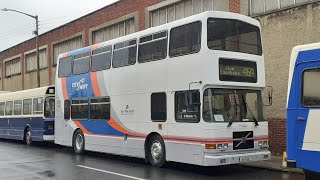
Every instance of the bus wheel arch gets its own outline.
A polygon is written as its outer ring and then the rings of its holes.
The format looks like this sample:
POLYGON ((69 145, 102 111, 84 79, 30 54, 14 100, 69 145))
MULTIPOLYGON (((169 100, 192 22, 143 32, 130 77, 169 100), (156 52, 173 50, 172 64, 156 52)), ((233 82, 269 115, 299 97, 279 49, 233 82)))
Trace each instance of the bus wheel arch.
POLYGON ((145 150, 145 158, 146 162, 150 162, 152 166, 157 167, 163 167, 166 162, 166 149, 164 141, 160 134, 155 132, 151 132, 146 138, 144 146, 145 150))
POLYGON ((85 137, 83 131, 79 128, 75 130, 73 134, 72 141, 72 145, 73 149, 76 154, 83 154, 85 151, 85 137))
POLYGON ((31 138, 32 134, 31 133, 31 129, 30 125, 26 125, 25 130, 24 128, 23 140, 25 144, 30 145, 32 144, 32 136, 31 138))

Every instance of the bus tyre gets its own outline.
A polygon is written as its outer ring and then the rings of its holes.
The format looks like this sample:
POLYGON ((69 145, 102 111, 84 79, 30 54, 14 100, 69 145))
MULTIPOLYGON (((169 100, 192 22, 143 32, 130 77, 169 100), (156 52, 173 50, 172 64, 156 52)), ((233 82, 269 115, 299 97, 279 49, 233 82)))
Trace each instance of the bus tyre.
POLYGON ((165 145, 163 139, 158 135, 154 136, 152 136, 149 140, 147 150, 148 154, 148 158, 152 166, 157 167, 161 167, 165 164, 166 160, 166 154, 165 145))
POLYGON ((32 144, 32 138, 31 129, 29 128, 27 128, 24 135, 24 140, 25 144, 30 145, 32 144))
POLYGON ((73 149, 76 154, 83 154, 85 150, 84 151, 85 147, 85 140, 83 132, 79 129, 75 132, 75 133, 73 137, 73 149))

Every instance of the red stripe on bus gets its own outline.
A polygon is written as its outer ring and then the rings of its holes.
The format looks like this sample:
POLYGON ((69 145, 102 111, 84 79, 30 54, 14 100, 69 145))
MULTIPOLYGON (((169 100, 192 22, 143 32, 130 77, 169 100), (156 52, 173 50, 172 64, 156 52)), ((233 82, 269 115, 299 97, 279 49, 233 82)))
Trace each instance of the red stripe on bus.
POLYGON ((62 89, 64 100, 68 100, 68 94, 66 82, 66 77, 62 77, 64 78, 61 78, 62 89))
POLYGON ((97 78, 97 73, 95 72, 91 72, 90 74, 92 85, 92 89, 93 87, 94 94, 96 97, 100 97, 101 96, 101 92, 99 86, 97 78))

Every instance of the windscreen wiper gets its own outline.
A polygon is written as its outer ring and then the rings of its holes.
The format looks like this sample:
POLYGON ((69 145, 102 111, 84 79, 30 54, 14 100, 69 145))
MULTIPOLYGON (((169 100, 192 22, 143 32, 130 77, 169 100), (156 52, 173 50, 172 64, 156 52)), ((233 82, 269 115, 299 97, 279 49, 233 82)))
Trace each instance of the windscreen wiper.
MULTIPOLYGON (((234 97, 235 109, 235 118, 237 118, 237 114, 238 108, 237 107, 238 105, 234 94, 233 99, 234 97)), ((231 127, 231 125, 232 125, 234 121, 232 119, 234 118, 230 118, 230 120, 227 127, 231 127)))
POLYGON ((246 108, 249 112, 255 124, 255 126, 259 126, 259 124, 257 120, 251 110, 244 98, 243 93, 241 96, 243 101, 243 105, 244 104, 246 108))

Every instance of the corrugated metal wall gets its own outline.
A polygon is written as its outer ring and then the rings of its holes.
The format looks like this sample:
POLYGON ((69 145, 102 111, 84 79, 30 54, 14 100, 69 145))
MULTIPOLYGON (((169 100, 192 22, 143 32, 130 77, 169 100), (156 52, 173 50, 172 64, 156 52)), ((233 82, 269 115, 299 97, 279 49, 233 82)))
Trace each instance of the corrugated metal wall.
POLYGON ((150 14, 150 27, 158 26, 159 25, 186 17, 206 11, 213 10, 222 11, 226 10, 226 8, 228 5, 228 1, 224 0, 186 0, 166 6, 159 9, 153 10, 150 14))
MULTIPOLYGON (((25 57, 25 72, 28 72, 33 71, 37 69, 36 52, 34 52, 27 54, 25 57)), ((39 57, 40 69, 46 68, 47 66, 47 50, 45 49, 41 49, 39 52, 39 57)))
POLYGON ((13 59, 5 62, 5 76, 8 77, 15 75, 21 74, 21 58, 19 57, 14 59, 13 59))
POLYGON ((131 18, 124 21, 114 24, 102 28, 92 32, 92 44, 94 44, 102 42, 116 38, 122 36, 130 34, 134 32, 135 32, 135 22, 134 18, 131 18))
POLYGON ((313 1, 311 0, 251 0, 251 13, 252 15, 256 15, 266 13, 272 11, 277 10, 288 7, 305 3, 313 1))
POLYGON ((83 43, 82 36, 77 36, 77 37, 70 39, 67 40, 53 45, 53 62, 55 66, 57 63, 57 59, 59 54, 74 50, 80 48, 82 48, 84 46, 83 43))

